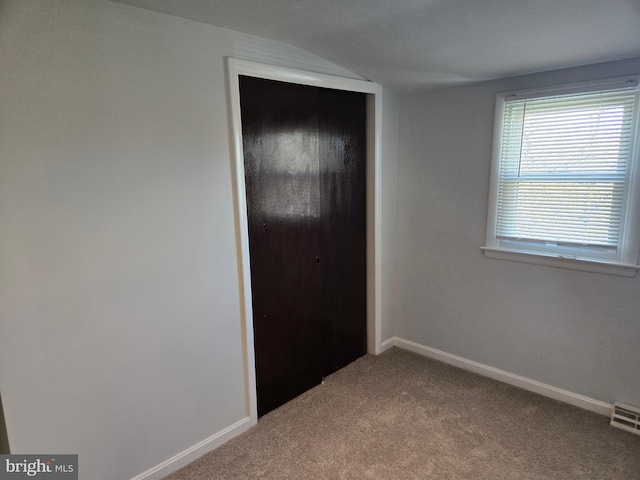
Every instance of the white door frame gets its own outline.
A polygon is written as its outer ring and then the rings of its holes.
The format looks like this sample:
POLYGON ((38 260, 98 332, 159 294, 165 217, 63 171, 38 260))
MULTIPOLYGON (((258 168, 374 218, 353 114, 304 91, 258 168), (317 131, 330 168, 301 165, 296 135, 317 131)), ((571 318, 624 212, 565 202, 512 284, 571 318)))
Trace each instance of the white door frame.
POLYGON ((243 75, 305 85, 357 92, 367 94, 367 156, 366 163, 367 227, 367 353, 378 355, 381 351, 381 175, 382 87, 371 82, 303 71, 242 60, 228 58, 228 72, 232 134, 232 145, 236 238, 239 267, 242 346, 244 361, 245 393, 246 410, 252 425, 257 423, 257 406, 254 341, 249 246, 240 103, 239 76, 243 75))

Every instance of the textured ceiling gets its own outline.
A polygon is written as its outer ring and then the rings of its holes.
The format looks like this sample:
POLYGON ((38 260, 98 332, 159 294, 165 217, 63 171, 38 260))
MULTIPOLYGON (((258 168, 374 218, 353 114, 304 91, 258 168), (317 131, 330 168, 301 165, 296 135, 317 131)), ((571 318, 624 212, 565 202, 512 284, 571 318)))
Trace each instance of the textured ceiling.
POLYGON ((264 37, 298 46, 364 77, 399 91, 412 91, 443 86, 640 56, 640 0, 116 0, 123 3, 264 37))

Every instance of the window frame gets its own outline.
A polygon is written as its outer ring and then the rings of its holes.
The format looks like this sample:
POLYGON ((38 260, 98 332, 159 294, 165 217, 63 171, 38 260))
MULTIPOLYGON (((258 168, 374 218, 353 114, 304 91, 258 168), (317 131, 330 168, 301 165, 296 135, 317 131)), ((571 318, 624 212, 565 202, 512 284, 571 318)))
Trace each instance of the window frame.
POLYGON ((485 246, 480 247, 486 257, 490 258, 585 271, 630 277, 635 277, 640 266, 638 262, 638 254, 640 250, 640 84, 640 76, 633 76, 594 82, 588 82, 551 86, 542 88, 504 92, 496 94, 493 142, 485 246), (623 202, 624 212, 620 222, 622 229, 622 235, 615 259, 598 258, 590 257, 588 250, 575 246, 549 246, 526 248, 521 245, 509 245, 509 241, 500 241, 497 236, 498 208, 502 146, 503 127, 505 106, 508 100, 546 97, 602 91, 616 89, 635 91, 636 101, 631 127, 630 156, 626 179, 627 185, 623 202))

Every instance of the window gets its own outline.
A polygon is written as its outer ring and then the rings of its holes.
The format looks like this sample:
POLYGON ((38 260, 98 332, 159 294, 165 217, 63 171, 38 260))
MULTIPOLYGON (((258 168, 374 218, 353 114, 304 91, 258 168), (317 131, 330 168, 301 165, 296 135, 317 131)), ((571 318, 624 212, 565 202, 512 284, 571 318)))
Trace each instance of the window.
POLYGON ((491 180, 485 253, 489 257, 635 277, 637 270, 640 218, 637 141, 639 100, 638 82, 634 79, 587 86, 571 86, 540 91, 502 94, 497 97, 491 180))

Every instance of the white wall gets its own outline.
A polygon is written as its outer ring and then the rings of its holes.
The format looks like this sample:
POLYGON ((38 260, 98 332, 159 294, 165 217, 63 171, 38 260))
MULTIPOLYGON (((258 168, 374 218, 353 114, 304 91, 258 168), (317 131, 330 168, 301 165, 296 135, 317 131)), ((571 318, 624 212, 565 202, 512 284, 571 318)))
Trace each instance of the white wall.
POLYGON ((0 325, 0 384, 10 444, 14 453, 79 453, 81 479, 127 479, 141 473, 247 417, 243 379, 238 270, 235 239, 227 97, 224 56, 231 56, 346 76, 355 76, 297 48, 103 0, 14 0, 0 3, 0 325))
POLYGON ((381 337, 383 342, 394 336, 393 325, 396 309, 396 270, 397 236, 396 227, 397 215, 398 159, 399 95, 386 89, 383 94, 382 151, 381 177, 382 183, 382 266, 381 270, 382 284, 382 328, 381 337))
POLYGON ((398 219, 398 268, 396 336, 433 348, 606 402, 620 401, 640 406, 640 384, 637 380, 640 361, 640 280, 489 259, 485 258, 478 248, 484 244, 491 154, 495 94, 502 91, 640 73, 640 58, 587 67, 512 78, 419 95, 403 96, 401 100, 398 219))

